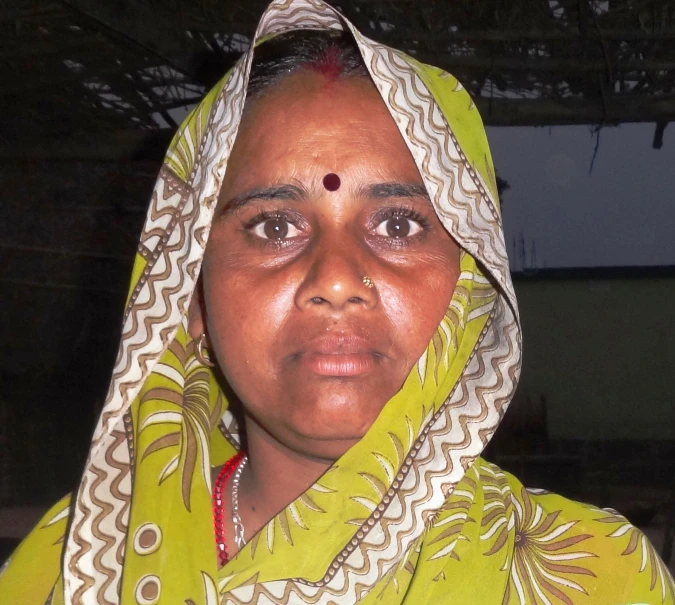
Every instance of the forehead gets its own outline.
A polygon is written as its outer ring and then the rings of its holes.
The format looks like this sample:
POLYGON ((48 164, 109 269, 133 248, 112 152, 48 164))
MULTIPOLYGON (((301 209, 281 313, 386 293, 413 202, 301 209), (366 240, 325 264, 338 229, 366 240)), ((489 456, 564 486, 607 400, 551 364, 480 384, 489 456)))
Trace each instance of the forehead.
POLYGON ((249 177, 276 171, 314 169, 337 173, 358 167, 362 172, 383 171, 399 178, 420 180, 415 164, 395 123, 372 82, 368 79, 355 77, 330 78, 307 70, 285 78, 247 105, 228 165, 226 181, 242 177, 241 172, 246 172, 249 177))

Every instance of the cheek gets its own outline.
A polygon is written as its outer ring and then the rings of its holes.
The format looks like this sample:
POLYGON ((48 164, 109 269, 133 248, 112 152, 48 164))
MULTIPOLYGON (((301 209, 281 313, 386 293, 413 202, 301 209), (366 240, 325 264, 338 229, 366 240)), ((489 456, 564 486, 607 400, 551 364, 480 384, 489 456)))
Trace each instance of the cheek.
POLYGON ((460 268, 451 264, 446 257, 442 262, 427 265, 423 271, 419 269, 412 275, 408 275, 406 279, 397 281, 382 288, 381 295, 383 303, 387 309, 387 313, 394 325, 395 333, 409 363, 414 363, 421 355, 431 340, 451 301, 460 268))
POLYGON ((276 337, 292 309, 294 302, 292 284, 280 275, 275 279, 257 279, 251 270, 236 270, 230 264, 225 272, 220 264, 205 264, 204 279, 205 299, 210 338, 220 359, 229 367, 223 368, 227 373, 239 364, 246 363, 253 372, 258 365, 263 365, 267 354, 274 346, 276 337), (254 365, 249 362, 256 359, 254 365))

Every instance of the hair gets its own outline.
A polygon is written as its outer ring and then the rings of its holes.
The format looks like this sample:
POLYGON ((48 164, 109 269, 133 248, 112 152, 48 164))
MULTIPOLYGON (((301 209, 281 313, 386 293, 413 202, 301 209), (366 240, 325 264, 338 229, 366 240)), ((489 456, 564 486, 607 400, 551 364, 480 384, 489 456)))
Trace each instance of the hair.
POLYGON ((348 76, 369 78, 368 72, 355 41, 348 33, 332 31, 299 30, 279 35, 256 47, 250 74, 247 97, 251 99, 257 98, 266 90, 276 84, 285 77, 306 70, 311 70, 333 79, 348 76))

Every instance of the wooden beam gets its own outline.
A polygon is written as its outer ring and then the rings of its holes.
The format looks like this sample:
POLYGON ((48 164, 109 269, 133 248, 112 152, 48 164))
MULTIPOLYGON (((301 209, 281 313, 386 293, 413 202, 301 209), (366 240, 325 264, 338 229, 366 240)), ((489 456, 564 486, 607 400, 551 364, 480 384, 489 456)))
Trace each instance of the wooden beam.
MULTIPOLYGON (((548 99, 537 100, 525 99, 478 99, 476 103, 486 125, 499 126, 589 125, 647 122, 675 122, 675 95, 643 96, 626 95, 608 95, 605 100, 565 99, 556 100, 548 99)), ((161 161, 170 142, 173 132, 167 129, 95 133, 87 137, 75 137, 66 139, 34 141, 0 145, 0 160, 57 160, 112 161, 140 160, 161 161)))
POLYGON ((664 122, 675 121, 675 95, 645 96, 611 95, 602 100, 592 101, 584 99, 538 100, 523 99, 519 100, 478 98, 477 105, 486 125, 499 126, 589 125, 647 122, 664 122))
MULTIPOLYGON (((146 62, 134 64, 124 65, 112 65, 91 70, 87 68, 81 72, 72 71, 63 65, 59 65, 60 69, 47 73, 32 74, 21 77, 15 77, 5 85, 0 85, 0 97, 11 95, 25 95, 33 91, 38 91, 44 97, 44 89, 52 90, 67 86, 81 86, 86 81, 92 81, 98 79, 104 80, 106 76, 122 76, 126 73, 155 65, 146 62)), ((5 71, 4 76, 13 76, 12 72, 5 71)), ((112 89, 112 93, 118 92, 112 89)))
POLYGON ((141 3, 123 3, 103 2, 99 0, 60 0, 66 5, 89 20, 132 43, 145 49, 162 58, 168 65, 180 72, 195 78, 198 72, 193 61, 195 48, 191 45, 186 31, 180 28, 180 19, 170 19, 160 12, 150 10, 141 3))
POLYGON ((78 58, 77 54, 71 55, 72 51, 84 49, 91 50, 93 46, 105 42, 105 38, 97 32, 91 35, 76 35, 67 40, 59 40, 56 44, 52 41, 46 42, 35 39, 26 40, 21 38, 15 37, 9 41, 4 40, 0 49, 0 57, 6 60, 10 60, 30 58, 43 58, 58 55, 60 59, 78 58))
POLYGON ((85 291, 102 292, 118 296, 123 293, 123 289, 116 290, 112 288, 108 288, 88 285, 78 283, 74 284, 59 283, 8 278, 0 277, 0 284, 9 284, 13 286, 21 286, 33 288, 52 289, 75 291, 85 291))
POLYGON ((66 160, 93 161, 162 160, 174 131, 159 130, 138 130, 120 131, 111 133, 99 132, 86 137, 81 136, 64 139, 38 140, 25 143, 0 145, 0 160, 66 160))
MULTIPOLYGON (((561 29, 546 28, 522 30, 515 29, 485 30, 463 30, 445 32, 398 30, 394 29, 389 32, 377 32, 378 38, 385 43, 389 40, 409 40, 432 41, 436 43, 458 41, 478 41, 509 42, 526 41, 534 43, 541 42, 574 41, 581 39, 581 33, 578 28, 570 28, 561 29)), ((675 39, 675 29, 651 32, 636 28, 631 30, 613 29, 603 29, 599 32, 593 29, 586 32, 586 36, 592 39, 603 39, 609 41, 647 41, 670 40, 675 39)))
MULTIPOLYGON (((567 74, 602 72, 607 71, 607 63, 602 59, 549 58, 531 59, 527 58, 495 56, 458 56, 449 51, 442 53, 426 53, 420 52, 414 56, 419 59, 452 72, 453 69, 462 69, 484 71, 519 72, 561 72, 567 74)), ((624 73, 666 71, 675 71, 675 58, 673 59, 649 59, 612 62, 613 72, 624 73)))
POLYGON ((31 20, 37 20, 54 14, 58 14, 63 10, 59 2, 49 2, 45 1, 37 2, 20 2, 15 0, 12 2, 4 2, 0 8, 0 22, 27 22, 31 20))
MULTIPOLYGON (((70 256, 91 259, 113 261, 120 261, 127 264, 135 259, 133 255, 124 255, 99 253, 88 251, 78 251, 56 248, 40 246, 34 246, 15 244, 9 244, 0 242, 0 249, 21 252, 43 254, 51 257, 60 256, 66 257, 70 256)), ((105 206, 103 209, 108 210, 105 206)), ((146 207, 143 211, 147 211, 146 207)))
MULTIPOLYGON (((477 42, 487 41, 496 42, 516 42, 520 41, 537 42, 556 42, 575 41, 581 39, 581 31, 576 27, 544 27, 525 29, 465 30, 438 30, 416 29, 400 23, 394 25, 393 29, 386 31, 369 28, 362 28, 362 33, 385 44, 397 43, 409 45, 412 41, 438 43, 458 41, 477 42)), ((600 38, 610 41, 654 41, 675 39, 675 28, 651 32, 637 27, 633 29, 601 28, 600 32, 594 29, 589 30, 585 35, 596 40, 600 38)), ((188 14, 185 23, 186 29, 208 33, 218 33, 229 35, 236 33, 244 34, 253 29, 254 23, 234 22, 219 19, 207 20, 196 18, 188 14)))

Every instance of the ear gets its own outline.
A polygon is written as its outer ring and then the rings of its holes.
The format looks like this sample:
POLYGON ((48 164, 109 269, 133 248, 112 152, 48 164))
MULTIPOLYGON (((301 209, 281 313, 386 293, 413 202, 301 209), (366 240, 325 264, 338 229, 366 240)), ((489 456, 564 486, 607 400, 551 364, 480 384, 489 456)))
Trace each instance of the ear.
POLYGON ((203 299, 203 289, 201 277, 197 282, 188 310, 188 332, 191 338, 196 341, 205 331, 206 323, 203 299))

